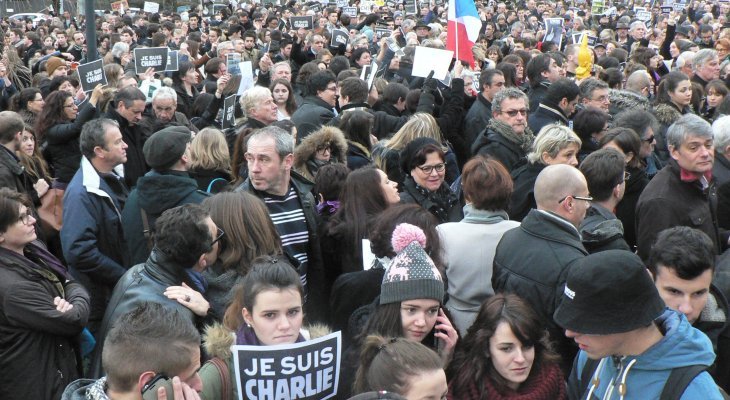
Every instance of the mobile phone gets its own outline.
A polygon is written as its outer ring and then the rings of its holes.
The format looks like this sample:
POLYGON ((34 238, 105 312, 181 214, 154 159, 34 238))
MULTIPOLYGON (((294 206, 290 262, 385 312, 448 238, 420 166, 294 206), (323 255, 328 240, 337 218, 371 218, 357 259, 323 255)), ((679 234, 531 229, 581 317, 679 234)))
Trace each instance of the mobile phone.
POLYGON ((167 400, 174 400, 174 396, 172 384, 172 379, 168 378, 163 374, 157 374, 143 387, 142 392, 142 398, 145 400, 157 400, 158 397, 157 392, 160 387, 165 387, 166 391, 166 396, 167 400))

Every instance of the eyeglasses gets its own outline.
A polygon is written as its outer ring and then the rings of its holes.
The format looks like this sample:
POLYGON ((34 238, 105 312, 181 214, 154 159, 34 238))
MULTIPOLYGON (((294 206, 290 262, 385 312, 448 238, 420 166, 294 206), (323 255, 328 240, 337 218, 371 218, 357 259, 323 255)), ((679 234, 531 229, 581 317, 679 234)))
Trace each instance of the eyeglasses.
POLYGON ((445 170, 446 165, 444 163, 440 163, 435 165, 422 166, 418 166, 416 167, 425 173, 425 174, 429 175, 435 170, 439 173, 444 172, 445 170))
POLYGON ((221 228, 217 228, 217 237, 212 241, 210 246, 212 247, 224 237, 225 233, 221 228))
POLYGON ((336 93, 337 89, 337 86, 329 86, 331 87, 327 87, 327 90, 331 91, 335 91, 336 93))
POLYGON ((601 96, 599 97, 591 100, 593 101, 602 102, 600 103, 605 103, 610 101, 609 96, 601 96))
POLYGON ((513 117, 517 116, 518 113, 523 116, 527 116, 528 112, 528 110, 526 109, 519 109, 521 110, 516 110, 502 111, 503 114, 507 114, 509 117, 513 117))
POLYGON ((331 146, 328 142, 328 144, 325 144, 317 146, 316 151, 321 153, 327 151, 331 151, 331 146))
POLYGON ((34 218, 33 214, 29 211, 26 211, 26 212, 19 215, 18 221, 22 222, 25 225, 30 225, 31 218, 34 218))
POLYGON ((572 195, 568 195, 558 201, 558 204, 562 204, 567 198, 572 197, 573 199, 586 201, 588 202, 592 202, 593 200, 593 198, 589 196, 582 196, 572 195))
POLYGON ((652 143, 654 141, 655 137, 656 136, 652 135, 644 139, 642 140, 649 143, 652 143))

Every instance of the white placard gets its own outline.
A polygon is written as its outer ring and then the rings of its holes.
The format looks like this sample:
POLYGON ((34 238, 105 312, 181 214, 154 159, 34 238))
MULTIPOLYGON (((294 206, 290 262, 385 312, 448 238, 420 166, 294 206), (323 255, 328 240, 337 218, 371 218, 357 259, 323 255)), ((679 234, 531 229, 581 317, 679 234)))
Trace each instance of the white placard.
POLYGON ((434 78, 438 80, 444 80, 449 71, 448 70, 454 55, 454 51, 417 46, 415 51, 412 74, 414 76, 423 77, 427 77, 431 71, 434 71, 434 78))
POLYGON ((143 11, 147 13, 158 13, 159 11, 159 7, 160 7, 159 3, 154 2, 144 1, 143 11))

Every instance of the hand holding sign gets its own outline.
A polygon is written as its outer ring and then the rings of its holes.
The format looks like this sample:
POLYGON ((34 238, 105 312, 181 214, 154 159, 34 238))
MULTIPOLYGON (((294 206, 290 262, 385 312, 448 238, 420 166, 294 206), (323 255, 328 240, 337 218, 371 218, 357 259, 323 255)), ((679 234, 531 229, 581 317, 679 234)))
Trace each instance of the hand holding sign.
POLYGON ((102 84, 98 84, 93 90, 89 101, 95 108, 98 103, 98 101, 101 97, 103 95, 103 91, 104 87, 102 84))
POLYGON ((231 77, 231 75, 227 73, 218 78, 217 82, 216 95, 218 97, 220 97, 223 93, 226 86, 231 77))

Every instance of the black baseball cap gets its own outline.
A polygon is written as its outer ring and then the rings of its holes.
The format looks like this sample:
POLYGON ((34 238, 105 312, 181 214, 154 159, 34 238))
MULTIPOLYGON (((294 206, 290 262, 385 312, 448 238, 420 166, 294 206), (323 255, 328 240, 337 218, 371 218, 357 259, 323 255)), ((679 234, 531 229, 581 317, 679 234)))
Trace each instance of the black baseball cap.
POLYGON ((647 326, 664 312, 665 306, 646 267, 638 256, 626 250, 609 250, 589 255, 576 261, 570 268, 561 302, 554 314, 554 320, 561 327, 578 333, 600 335, 623 333, 647 326))

